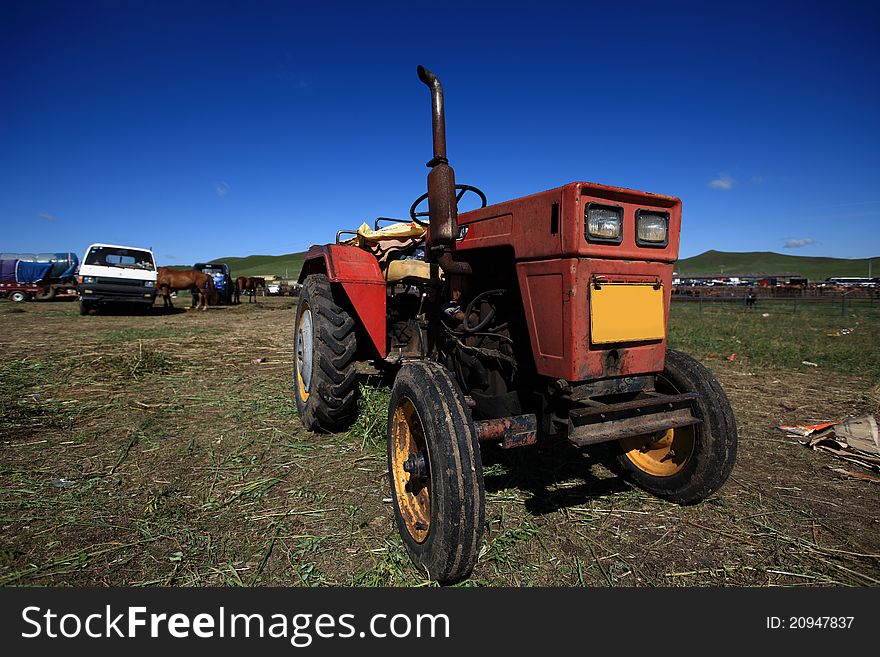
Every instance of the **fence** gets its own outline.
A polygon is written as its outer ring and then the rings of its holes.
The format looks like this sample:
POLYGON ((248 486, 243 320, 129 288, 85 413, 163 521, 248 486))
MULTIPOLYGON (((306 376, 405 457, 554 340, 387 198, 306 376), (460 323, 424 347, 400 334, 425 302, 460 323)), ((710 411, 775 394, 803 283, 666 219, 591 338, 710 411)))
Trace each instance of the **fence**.
POLYGON ((843 316, 855 314, 877 314, 880 309, 880 300, 874 295, 864 295, 840 294, 817 296, 808 296, 799 294, 764 296, 755 296, 750 306, 747 294, 733 294, 726 296, 714 294, 706 295, 698 294, 672 294, 672 305, 697 306, 702 313, 706 309, 737 308, 750 312, 765 312, 771 309, 775 312, 786 312, 794 314, 805 312, 843 316))

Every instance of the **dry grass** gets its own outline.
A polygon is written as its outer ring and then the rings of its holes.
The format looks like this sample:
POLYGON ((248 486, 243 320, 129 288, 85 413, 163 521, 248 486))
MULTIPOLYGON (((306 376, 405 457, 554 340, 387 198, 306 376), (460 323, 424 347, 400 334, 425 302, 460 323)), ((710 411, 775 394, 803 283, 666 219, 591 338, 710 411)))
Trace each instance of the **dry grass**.
MULTIPOLYGON (((257 304, 170 315, 78 317, 73 303, 22 304, 23 313, 8 313, 11 304, 0 302, 0 528, 0 583, 8 585, 303 585, 419 586, 428 584, 409 562, 395 529, 388 488, 383 440, 387 391, 374 379, 365 379, 364 414, 348 434, 315 436, 301 429, 290 392, 293 311, 290 299, 269 299, 257 304)), ((842 465, 829 455, 811 452, 775 430, 776 424, 838 418, 878 408, 878 384, 842 374, 769 368, 749 360, 731 362, 705 359, 722 381, 737 411, 741 437, 740 457, 731 482, 715 497, 694 507, 671 506, 627 485, 603 467, 597 456, 579 452, 562 442, 507 452, 490 446, 484 453, 487 505, 486 537, 474 576, 461 585, 703 586, 708 585, 874 585, 880 583, 880 486, 841 478, 830 468, 842 465)))

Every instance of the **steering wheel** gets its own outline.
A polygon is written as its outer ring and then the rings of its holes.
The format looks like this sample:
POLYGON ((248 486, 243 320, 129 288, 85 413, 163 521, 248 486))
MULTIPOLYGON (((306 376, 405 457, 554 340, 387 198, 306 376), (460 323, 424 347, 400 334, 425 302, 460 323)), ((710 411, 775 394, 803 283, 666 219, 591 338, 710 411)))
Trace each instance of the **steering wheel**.
MULTIPOLYGON (((428 227, 430 222, 422 221, 421 217, 430 217, 430 211, 416 212, 417 207, 429 197, 427 192, 417 198, 410 208, 410 217, 416 223, 424 227, 428 227)), ((467 191, 475 193, 481 199, 481 204, 480 208, 485 208, 487 205, 487 198, 483 191, 473 186, 460 184, 455 185, 455 190, 460 190, 456 196, 456 206, 467 191)))

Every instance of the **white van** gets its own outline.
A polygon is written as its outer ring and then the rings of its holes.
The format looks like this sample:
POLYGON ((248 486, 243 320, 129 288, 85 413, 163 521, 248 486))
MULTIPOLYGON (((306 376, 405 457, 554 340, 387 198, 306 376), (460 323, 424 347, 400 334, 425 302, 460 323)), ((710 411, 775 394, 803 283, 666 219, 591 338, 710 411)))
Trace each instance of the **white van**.
POLYGON ((137 304, 144 309, 151 307, 155 301, 157 272, 152 250, 139 247, 103 244, 93 244, 87 250, 79 268, 78 289, 80 297, 80 315, 86 315, 99 304, 118 303, 137 304))

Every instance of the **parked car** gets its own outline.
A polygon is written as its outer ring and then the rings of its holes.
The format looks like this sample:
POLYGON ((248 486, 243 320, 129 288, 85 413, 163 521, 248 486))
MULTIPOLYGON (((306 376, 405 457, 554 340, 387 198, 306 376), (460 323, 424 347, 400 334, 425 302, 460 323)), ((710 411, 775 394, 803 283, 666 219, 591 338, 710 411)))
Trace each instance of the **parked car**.
MULTIPOLYGON (((233 301, 235 283, 231 276, 228 265, 221 263, 196 263, 192 268, 212 276, 215 288, 219 296, 220 303, 231 304, 233 301)), ((195 305, 195 297, 192 304, 195 305)))
POLYGON ((138 247, 103 244, 93 244, 87 250, 80 266, 77 290, 80 296, 80 315, 87 315, 91 310, 107 304, 128 304, 146 310, 153 305, 156 294, 157 271, 153 254, 150 249, 138 247))

